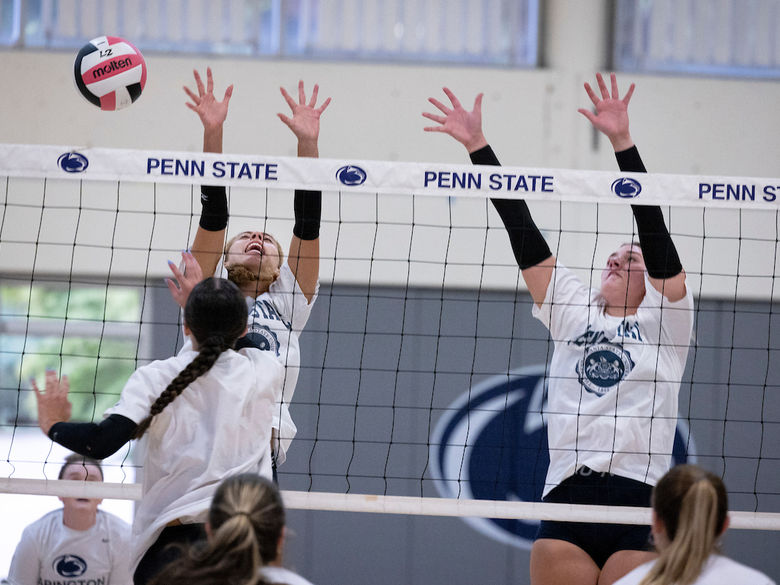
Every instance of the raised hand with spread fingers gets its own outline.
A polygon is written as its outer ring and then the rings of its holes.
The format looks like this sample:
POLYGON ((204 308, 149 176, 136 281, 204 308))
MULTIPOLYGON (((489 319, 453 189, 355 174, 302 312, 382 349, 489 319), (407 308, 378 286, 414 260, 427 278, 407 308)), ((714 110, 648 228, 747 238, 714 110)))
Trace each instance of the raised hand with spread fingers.
POLYGON ((635 88, 635 83, 631 84, 625 95, 621 99, 615 73, 610 74, 611 91, 607 86, 602 75, 597 72, 596 77, 601 98, 587 82, 583 85, 588 95, 595 108, 595 113, 590 110, 583 108, 578 109, 592 124, 595 128, 607 136, 611 142, 616 152, 626 150, 634 145, 629 130, 628 106, 635 88))
POLYGON ((298 140, 298 156, 305 157, 318 157, 318 141, 321 116, 331 102, 331 98, 327 98, 318 108, 317 104, 319 85, 315 84, 310 98, 307 102, 303 79, 298 82, 298 98, 297 103, 282 86, 279 90, 292 111, 292 118, 282 113, 277 114, 281 121, 286 124, 295 135, 298 140))
POLYGON ((47 436, 52 426, 59 422, 68 422, 71 416, 72 406, 68 398, 69 388, 69 381, 66 375, 59 378, 54 370, 47 370, 45 378, 45 390, 41 391, 34 378, 31 383, 37 399, 38 422, 40 428, 47 436))
MULTIPOLYGON (((226 191, 225 186, 202 185, 201 190, 201 202, 203 207, 196 236, 192 244, 192 251, 203 273, 213 274, 219 263, 225 242, 225 230, 229 216, 226 191)), ((190 100, 185 105, 197 114, 203 126, 203 153, 223 153, 223 129, 233 91, 233 84, 229 85, 225 91, 222 101, 217 100, 214 94, 214 78, 209 66, 206 71, 206 82, 205 87, 198 70, 193 70, 197 93, 185 86, 183 88, 190 100)))
POLYGON ((187 87, 182 87, 191 101, 186 103, 186 106, 198 115, 204 127, 204 152, 222 152, 222 129, 228 113, 229 103, 233 93, 233 84, 229 85, 221 102, 214 95, 214 81, 210 66, 205 73, 207 78, 205 88, 201 77, 197 70, 193 70, 197 90, 197 94, 187 87))
POLYGON ((182 254, 182 263, 179 267, 173 262, 169 260, 168 264, 173 274, 174 278, 166 278, 165 280, 173 298, 180 307, 184 307, 191 291, 204 277, 200 266, 191 252, 185 251, 182 254))
POLYGON ((458 99, 449 88, 444 87, 443 91, 452 104, 450 108, 435 98, 431 97, 427 100, 438 109, 443 115, 434 114, 424 111, 423 116, 439 124, 438 126, 430 126, 424 127, 424 131, 446 133, 465 146, 470 154, 488 145, 482 130, 482 120, 481 107, 484 93, 479 93, 476 97, 471 111, 465 110, 458 99))

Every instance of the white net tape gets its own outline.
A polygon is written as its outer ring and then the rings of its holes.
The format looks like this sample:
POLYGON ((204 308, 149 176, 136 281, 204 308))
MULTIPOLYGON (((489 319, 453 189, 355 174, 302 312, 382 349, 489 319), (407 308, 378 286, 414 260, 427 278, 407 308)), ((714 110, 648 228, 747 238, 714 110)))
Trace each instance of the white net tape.
MULTIPOLYGON (((633 507, 576 505, 527 502, 516 502, 456 499, 446 498, 396 496, 290 491, 282 490, 285 507, 290 509, 413 515, 547 520, 628 524, 650 524, 651 514, 649 509, 633 507)), ((65 480, 56 481, 0 478, 0 493, 22 493, 66 497, 141 500, 142 490, 140 484, 121 484, 85 482, 65 480)), ((729 516, 731 529, 780 530, 780 514, 732 511, 729 516)))
MULTIPOLYGON (((464 454, 471 451, 468 432, 453 456, 455 477, 431 477, 433 428, 439 417, 459 409, 459 402, 441 396, 440 385, 477 390, 480 382, 515 371, 517 351, 545 359, 548 340, 535 334, 520 339, 514 320, 531 311, 527 301, 514 296, 522 283, 502 227, 485 200, 492 197, 526 199, 551 248, 588 283, 604 252, 634 236, 627 203, 663 205, 697 302, 696 342, 680 402, 683 452, 725 475, 727 484, 757 511, 734 512, 732 528, 780 529, 775 487, 780 469, 771 449, 780 421, 775 412, 774 356, 779 349, 771 331, 777 265, 780 179, 650 174, 574 170, 156 152, 46 146, 0 145, 0 178, 5 184, 0 222, 0 268, 8 281, 28 283, 67 282, 68 291, 81 280, 92 283, 144 278, 142 300, 151 281, 167 274, 166 259, 174 259, 197 226, 197 186, 204 183, 230 186, 231 234, 265 220, 273 232, 290 232, 292 210, 290 189, 320 189, 324 192, 321 280, 332 288, 318 302, 329 314, 308 328, 316 350, 309 364, 312 392, 299 388, 293 406, 299 427, 292 458, 282 468, 285 501, 290 508, 418 514, 648 523, 648 510, 483 500, 465 486, 464 454), (474 330, 448 329, 447 315, 450 290, 476 290, 474 330), (372 309, 390 303, 396 313, 385 327, 373 324, 372 309), (489 328, 479 325, 491 303, 509 307, 489 328), (432 485, 457 485, 452 498, 430 497, 432 485), (339 311, 340 302, 359 312, 354 331, 339 311), (382 339, 397 337, 396 349, 385 350, 382 339), (372 408, 388 418, 377 423, 368 417, 372 408), (348 357, 330 358, 336 346, 343 347, 348 357), (413 344, 431 339, 432 349, 420 350, 413 344), (507 353, 504 365, 495 366, 495 354, 507 353), (497 334, 510 315, 509 331, 497 334), (406 387, 418 393, 413 398, 403 394, 406 387), (712 341, 712 328, 724 330, 712 341), (418 358, 435 351, 435 360, 418 358)), ((62 315, 3 314, 0 334, 25 340, 56 328, 62 340, 91 334, 132 341, 135 354, 122 356, 136 366, 155 357, 147 328, 157 320, 142 312, 134 318, 93 320, 62 315)), ((25 428, 14 423, 30 393, 22 379, 2 384, 16 402, 10 426, 0 429, 0 448, 7 454, 0 480, 0 492, 140 499, 140 484, 95 484, 25 478, 28 455, 17 455, 15 440, 25 428)), ((511 404, 502 398, 481 412, 499 412, 511 404)), ((101 413, 95 398, 90 415, 98 421, 101 413)), ((52 466, 48 452, 32 459, 52 466)))

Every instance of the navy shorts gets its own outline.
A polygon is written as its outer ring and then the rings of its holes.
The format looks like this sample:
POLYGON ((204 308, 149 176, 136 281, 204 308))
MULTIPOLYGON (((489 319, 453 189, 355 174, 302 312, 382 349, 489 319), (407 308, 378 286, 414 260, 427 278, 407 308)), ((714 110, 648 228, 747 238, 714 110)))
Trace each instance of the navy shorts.
MULTIPOLYGON (((621 550, 652 550, 649 540, 650 527, 642 525, 607 524, 572 522, 542 521, 536 537, 561 540, 574 544, 589 554, 599 568, 603 567, 609 557, 614 553, 621 550)), ((543 498, 543 502, 558 503, 645 507, 649 507, 652 486, 638 481, 607 473, 596 472, 583 466, 543 498)))

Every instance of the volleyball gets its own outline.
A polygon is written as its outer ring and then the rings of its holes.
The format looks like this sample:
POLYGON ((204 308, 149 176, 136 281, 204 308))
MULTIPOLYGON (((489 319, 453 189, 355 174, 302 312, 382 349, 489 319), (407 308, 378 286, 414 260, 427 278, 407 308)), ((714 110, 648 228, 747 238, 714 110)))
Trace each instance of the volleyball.
POLYGON ((145 85, 147 73, 145 60, 139 50, 129 42, 119 37, 102 36, 93 39, 80 50, 74 63, 74 77, 76 85, 83 97, 103 110, 110 111, 122 109, 130 105, 140 97, 145 85))

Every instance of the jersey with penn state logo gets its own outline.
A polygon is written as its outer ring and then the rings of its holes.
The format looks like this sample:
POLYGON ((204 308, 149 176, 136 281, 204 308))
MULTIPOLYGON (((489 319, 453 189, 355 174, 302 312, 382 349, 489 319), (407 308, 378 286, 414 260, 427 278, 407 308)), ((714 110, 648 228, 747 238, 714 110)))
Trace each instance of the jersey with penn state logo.
POLYGON ((129 585, 132 581, 129 566, 130 527, 122 520, 98 509, 95 525, 86 530, 74 530, 64 525, 62 508, 47 514, 35 522, 26 527, 14 554, 9 571, 8 580, 13 585, 67 585, 78 583, 101 585, 129 585))
POLYGON ((289 412, 289 408, 298 378, 300 367, 300 357, 299 336, 309 318, 316 295, 308 302, 286 261, 280 268, 280 275, 270 286, 268 291, 255 298, 247 297, 247 303, 249 311, 247 335, 238 341, 237 348, 250 347, 269 352, 286 367, 284 383, 277 391, 277 403, 274 415, 274 427, 278 432, 279 443, 275 450, 276 463, 281 464, 285 459, 287 450, 297 431, 289 412))
MULTIPOLYGON (((319 289, 319 281, 312 300, 308 302, 286 261, 280 268, 280 275, 270 286, 268 291, 254 298, 247 297, 248 312, 247 335, 236 342, 236 350, 243 348, 252 348, 269 352, 286 368, 283 385, 278 388, 276 394, 277 403, 274 411, 273 428, 276 432, 278 443, 274 445, 274 455, 276 464, 285 462, 287 450, 297 432, 297 428, 290 415, 289 408, 298 378, 300 367, 300 357, 299 336, 308 320, 319 289)), ((227 279, 227 273, 221 262, 216 273, 227 279)), ((184 348, 191 344, 187 338, 184 348)))
POLYGON ((533 315, 547 327, 554 343, 554 352, 548 368, 548 434, 550 461, 544 495, 583 465, 600 472, 608 472, 654 485, 668 469, 674 440, 678 406, 678 394, 686 362, 693 326, 693 300, 688 288, 685 298, 671 303, 653 287, 645 274, 645 297, 634 315, 616 317, 605 314, 597 291, 589 290, 567 267, 557 264, 542 306, 533 308, 533 315))
POLYGON ((276 463, 281 464, 285 459, 287 450, 297 431, 289 412, 289 408, 298 378, 300 367, 300 357, 299 336, 309 318, 316 295, 308 302, 286 261, 280 268, 280 275, 270 286, 268 291, 253 299, 246 298, 249 311, 247 335, 237 343, 237 347, 254 347, 263 351, 268 351, 284 365, 286 369, 283 387, 278 388, 277 401, 274 416, 274 427, 278 432, 279 443, 275 451, 276 463))

